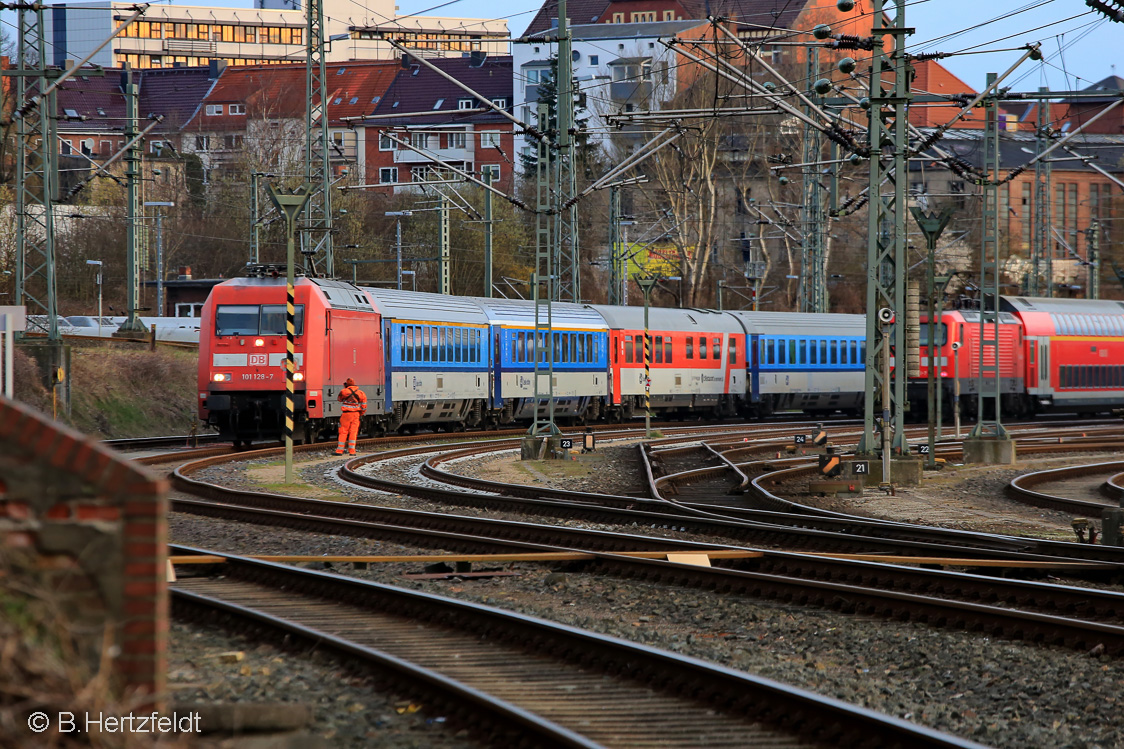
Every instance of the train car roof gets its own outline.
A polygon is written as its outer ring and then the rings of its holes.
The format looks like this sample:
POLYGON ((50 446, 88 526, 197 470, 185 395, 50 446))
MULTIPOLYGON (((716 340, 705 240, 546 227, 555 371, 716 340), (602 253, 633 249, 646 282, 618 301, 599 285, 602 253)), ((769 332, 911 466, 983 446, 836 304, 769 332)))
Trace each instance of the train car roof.
POLYGON ((375 310, 367 296, 363 294, 361 289, 347 282, 324 279, 310 279, 327 298, 333 309, 344 309, 367 312, 374 312, 375 310))
MULTIPOLYGON (((942 312, 942 319, 950 314, 959 316, 965 323, 978 325, 981 314, 979 310, 966 310, 947 310, 942 312)), ((1019 319, 1012 313, 1002 310, 999 314, 999 320, 1001 324, 1019 324, 1019 319)), ((927 319, 927 315, 923 315, 923 317, 927 319)))
POLYGON ((745 310, 734 310, 727 313, 740 320, 748 334, 779 335, 795 335, 808 336, 826 334, 857 336, 865 336, 865 316, 855 314, 776 312, 757 312, 745 310))
MULTIPOLYGON (((474 300, 485 313, 492 324, 526 327, 535 327, 535 302, 528 300, 515 300, 491 298, 475 298, 474 300)), ((552 324, 557 327, 607 330, 606 320, 596 311, 595 306, 564 302, 552 302, 551 307, 552 324)))
POLYGON ((1046 298, 1001 296, 1002 307, 1005 311, 1018 312, 1033 312, 1079 314, 1124 315, 1124 302, 1113 300, 1046 298))
POLYGON ((383 316, 398 319, 411 320, 436 323, 450 323, 487 324, 488 318, 471 297, 458 296, 372 287, 362 287, 374 300, 376 305, 383 316))
MULTIPOLYGON (((742 333, 741 328, 734 319, 715 311, 693 308, 688 309, 655 307, 649 307, 649 328, 655 330, 707 333, 742 333)), ((611 328, 616 329, 642 330, 644 326, 644 306, 625 306, 591 305, 593 309, 602 315, 611 328)))

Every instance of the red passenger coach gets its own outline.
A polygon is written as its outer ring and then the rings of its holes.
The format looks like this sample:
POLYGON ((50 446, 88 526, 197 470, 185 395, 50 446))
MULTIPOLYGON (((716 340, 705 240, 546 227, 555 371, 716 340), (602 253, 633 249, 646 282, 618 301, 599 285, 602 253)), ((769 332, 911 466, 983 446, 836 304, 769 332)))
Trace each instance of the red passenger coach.
MULTIPOLYGON (((203 309, 200 334, 199 415, 202 422, 218 429, 223 438, 232 440, 236 446, 256 440, 273 440, 282 437, 286 383, 286 283, 282 271, 268 266, 254 266, 248 278, 233 279, 215 286, 203 309)), ((382 408, 383 363, 379 317, 369 298, 350 284, 320 279, 297 278, 295 289, 296 318, 295 354, 294 441, 313 441, 320 433, 335 427, 340 413, 336 395, 349 376, 367 393, 372 416, 382 408)))
POLYGON ((1019 318, 1025 332, 1024 349, 1026 390, 1043 407, 1088 414, 1124 406, 1124 303, 1118 301, 1003 297, 1003 306, 1019 318))
MULTIPOLYGON (((703 310, 650 308, 648 330, 652 345, 649 365, 651 410, 665 415, 703 412, 719 418, 733 416, 743 404, 746 391, 745 334, 737 320, 729 315, 703 310)), ((644 333, 644 311, 642 307, 617 307, 591 305, 609 323, 610 410, 623 420, 643 412, 645 387, 644 333)))

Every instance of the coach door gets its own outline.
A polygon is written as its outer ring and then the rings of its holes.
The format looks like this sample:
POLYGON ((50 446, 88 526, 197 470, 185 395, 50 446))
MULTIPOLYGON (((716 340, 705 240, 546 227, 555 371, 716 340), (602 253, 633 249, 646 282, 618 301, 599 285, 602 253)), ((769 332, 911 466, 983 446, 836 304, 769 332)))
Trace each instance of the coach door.
MULTIPOLYGON (((1032 346, 1037 343, 1037 351, 1036 376, 1038 392, 1043 393, 1051 393, 1050 374, 1050 353, 1049 338, 1045 337, 1039 337, 1032 340, 1032 346)), ((1036 380, 1031 380, 1032 383, 1036 380)))

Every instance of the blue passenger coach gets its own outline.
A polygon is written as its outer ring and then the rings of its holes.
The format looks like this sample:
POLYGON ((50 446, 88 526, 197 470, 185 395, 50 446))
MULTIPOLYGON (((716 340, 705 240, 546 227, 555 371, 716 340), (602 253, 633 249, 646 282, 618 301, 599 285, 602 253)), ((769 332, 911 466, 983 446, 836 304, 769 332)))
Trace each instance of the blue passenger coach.
POLYGON ((779 410, 801 410, 814 415, 842 411, 857 412, 862 406, 864 387, 865 335, 865 318, 860 315, 730 311, 742 324, 747 336, 747 369, 748 399, 752 411, 764 416, 779 410))
MULTIPOLYGON (((598 418, 608 393, 608 326, 602 317, 588 305, 554 302, 551 306, 552 320, 555 416, 577 420, 598 418)), ((489 319, 491 343, 495 352, 492 398, 497 408, 501 408, 500 423, 534 418, 534 377, 536 355, 542 365, 546 363, 547 340, 536 340, 534 303, 530 301, 476 298, 476 302, 489 319)), ((546 392, 548 384, 542 383, 541 392, 546 392)))
POLYGON ((491 353, 486 315, 470 298, 365 287, 382 316, 386 380, 386 408, 391 417, 389 428, 393 430, 403 425, 439 423, 451 428, 475 427, 483 424, 491 408, 490 387, 491 382, 490 367, 491 353))

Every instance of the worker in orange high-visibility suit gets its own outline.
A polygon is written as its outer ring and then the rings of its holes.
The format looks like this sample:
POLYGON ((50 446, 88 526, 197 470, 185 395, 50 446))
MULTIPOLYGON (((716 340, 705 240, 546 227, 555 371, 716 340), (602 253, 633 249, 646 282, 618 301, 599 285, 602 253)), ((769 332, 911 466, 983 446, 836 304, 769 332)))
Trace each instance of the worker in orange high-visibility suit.
POLYGON ((356 442, 361 416, 365 415, 367 404, 367 399, 365 393, 355 385, 355 381, 351 378, 346 378, 344 389, 338 394, 338 400, 341 404, 342 414, 340 418, 338 444, 335 454, 342 456, 346 440, 349 455, 356 455, 356 442))

